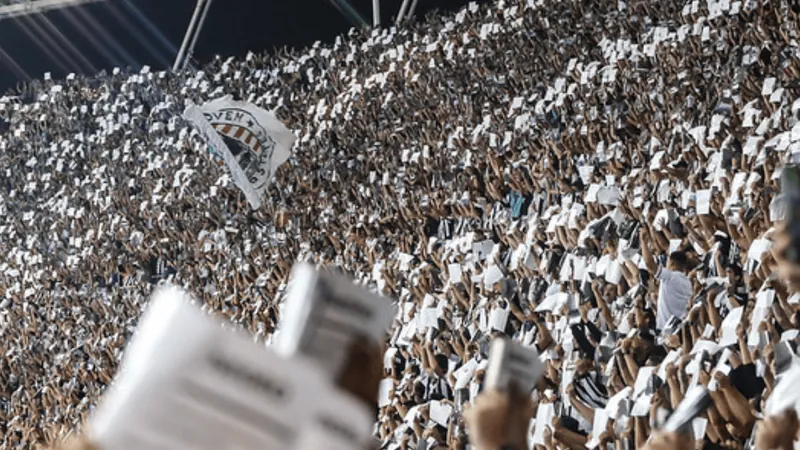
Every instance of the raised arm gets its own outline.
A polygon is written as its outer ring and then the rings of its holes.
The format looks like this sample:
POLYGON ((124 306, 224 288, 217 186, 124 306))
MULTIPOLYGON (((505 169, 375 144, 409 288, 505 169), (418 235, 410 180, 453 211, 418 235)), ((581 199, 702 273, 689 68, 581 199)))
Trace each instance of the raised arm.
POLYGON ((658 266, 654 257, 649 247, 649 243, 651 236, 649 230, 645 227, 640 227, 640 245, 642 252, 642 256, 646 267, 649 272, 653 275, 655 275, 658 269, 658 266))

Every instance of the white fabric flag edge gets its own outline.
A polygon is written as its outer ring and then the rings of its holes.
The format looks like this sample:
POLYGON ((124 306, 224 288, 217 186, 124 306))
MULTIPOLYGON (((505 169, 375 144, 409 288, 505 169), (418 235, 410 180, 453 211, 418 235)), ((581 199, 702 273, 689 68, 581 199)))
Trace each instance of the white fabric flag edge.
POLYGON ((253 187, 238 162, 217 132, 206 119, 201 109, 196 105, 191 105, 184 111, 184 118, 195 125, 198 130, 205 138, 208 145, 221 154, 226 165, 230 170, 235 183, 243 192, 252 208, 257 210, 261 205, 261 196, 253 187))

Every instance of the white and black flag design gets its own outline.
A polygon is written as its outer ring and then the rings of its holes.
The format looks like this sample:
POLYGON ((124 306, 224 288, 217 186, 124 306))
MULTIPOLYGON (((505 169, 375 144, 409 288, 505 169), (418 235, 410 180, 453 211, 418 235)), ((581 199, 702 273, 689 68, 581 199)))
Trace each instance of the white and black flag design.
POLYGON ((264 110, 252 104, 233 100, 229 95, 200 106, 192 105, 185 110, 184 117, 193 124, 205 138, 207 143, 224 161, 231 171, 234 181, 245 194, 251 206, 255 209, 259 208, 262 196, 278 168, 290 157, 292 147, 296 138, 277 118, 273 113, 264 110))

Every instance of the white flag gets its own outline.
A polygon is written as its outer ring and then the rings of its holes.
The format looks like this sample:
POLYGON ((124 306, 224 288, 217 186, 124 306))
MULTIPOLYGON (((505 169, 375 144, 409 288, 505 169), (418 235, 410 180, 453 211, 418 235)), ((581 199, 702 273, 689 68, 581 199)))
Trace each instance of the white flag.
POLYGON ((200 106, 194 105, 188 107, 184 113, 184 117, 195 126, 215 152, 221 156, 231 171, 235 183, 244 193, 251 206, 255 209, 259 208, 263 194, 280 165, 287 161, 296 137, 274 115, 250 103, 233 100, 229 95, 200 106))

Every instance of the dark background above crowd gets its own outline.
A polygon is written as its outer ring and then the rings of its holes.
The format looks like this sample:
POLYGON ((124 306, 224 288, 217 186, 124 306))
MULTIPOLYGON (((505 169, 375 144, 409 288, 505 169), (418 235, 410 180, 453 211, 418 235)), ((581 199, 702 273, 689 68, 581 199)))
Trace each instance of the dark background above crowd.
MULTIPOLYGON (((195 6, 196 0, 111 0, 32 17, 13 19, 0 23, 0 47, 17 64, 19 69, 0 50, 0 92, 5 92, 27 78, 38 79, 46 72, 52 72, 54 78, 59 79, 70 73, 89 75, 116 67, 139 69, 146 64, 160 70, 170 67, 176 56, 195 6), (53 32, 57 29, 64 39, 53 32)), ((328 42, 349 30, 353 25, 346 15, 338 11, 334 5, 349 3, 363 20, 372 22, 372 0, 298 0, 284 1, 224 0, 213 4, 194 53, 196 62, 201 65, 208 62, 216 55, 243 56, 249 51, 277 49, 284 47, 299 49, 319 41, 328 42)), ((468 0, 423 0, 418 2, 417 17, 435 9, 454 10, 467 4, 468 0)), ((383 24, 393 21, 403 0, 383 0, 381 4, 383 24)))

